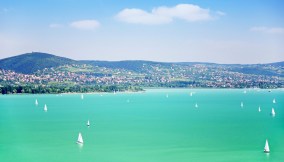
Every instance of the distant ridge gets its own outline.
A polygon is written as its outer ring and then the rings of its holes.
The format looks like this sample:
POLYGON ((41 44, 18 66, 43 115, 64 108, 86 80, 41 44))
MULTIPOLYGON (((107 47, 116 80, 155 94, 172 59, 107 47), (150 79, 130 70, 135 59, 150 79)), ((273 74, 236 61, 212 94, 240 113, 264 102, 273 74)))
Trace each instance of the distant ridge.
POLYGON ((284 66, 284 61, 280 62, 278 62, 267 64, 269 65, 280 66, 284 66))
POLYGON ((47 68, 56 67, 64 65, 77 64, 86 64, 94 66, 109 68, 114 69, 124 69, 133 71, 141 73, 148 73, 149 67, 154 66, 162 66, 163 68, 170 69, 173 65, 184 66, 193 66, 199 64, 206 66, 211 66, 226 67, 230 71, 234 72, 238 72, 246 74, 264 75, 273 76, 284 76, 283 72, 279 72, 267 70, 266 66, 280 66, 280 67, 284 66, 284 62, 280 62, 263 64, 221 64, 206 62, 160 62, 140 60, 109 61, 87 60, 74 60, 67 58, 58 56, 51 54, 39 52, 30 52, 32 53, 27 53, 3 59, 0 60, 0 69, 12 70, 19 73, 30 74, 42 69, 47 68))
POLYGON ((52 54, 37 52, 31 52, 33 53, 28 53, 3 59, 0 60, 0 69, 13 70, 13 71, 28 74, 30 74, 37 71, 37 70, 41 70, 45 68, 57 67, 62 65, 78 63, 77 61, 70 59, 53 55, 52 54))

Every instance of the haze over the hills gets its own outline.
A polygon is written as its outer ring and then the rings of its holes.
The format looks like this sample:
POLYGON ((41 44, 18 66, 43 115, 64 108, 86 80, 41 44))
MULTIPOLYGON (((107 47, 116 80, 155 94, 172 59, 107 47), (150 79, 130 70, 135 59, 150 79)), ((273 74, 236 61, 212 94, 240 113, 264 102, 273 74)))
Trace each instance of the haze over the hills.
POLYGON ((32 51, 42 51, 77 60, 106 60, 110 61, 127 60, 148 60, 164 62, 203 62, 226 63, 262 63, 279 62, 284 60, 284 1, 278 0, 260 1, 250 0, 226 1, 228 0, 208 1, 201 0, 185 1, 176 0, 168 1, 152 1, 148 0, 142 1, 93 1, 89 0, 79 1, 60 0, 40 1, 33 1, 8 0, 1 1, 0 12, 0 59, 32 51))

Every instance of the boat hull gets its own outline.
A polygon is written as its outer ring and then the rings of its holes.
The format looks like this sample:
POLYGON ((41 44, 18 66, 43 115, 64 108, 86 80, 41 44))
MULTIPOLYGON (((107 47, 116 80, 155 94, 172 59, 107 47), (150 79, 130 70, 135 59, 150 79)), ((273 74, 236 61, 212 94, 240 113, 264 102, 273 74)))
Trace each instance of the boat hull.
POLYGON ((75 143, 80 144, 84 144, 82 142, 78 141, 75 143))

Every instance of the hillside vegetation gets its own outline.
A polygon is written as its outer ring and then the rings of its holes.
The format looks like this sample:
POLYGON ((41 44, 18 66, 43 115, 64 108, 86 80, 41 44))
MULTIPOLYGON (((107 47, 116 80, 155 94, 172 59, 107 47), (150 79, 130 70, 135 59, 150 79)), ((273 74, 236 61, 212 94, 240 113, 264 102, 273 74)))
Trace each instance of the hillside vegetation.
POLYGON ((31 74, 39 70, 46 68, 56 67, 68 64, 78 64, 80 63, 74 60, 45 53, 33 52, 32 53, 28 53, 16 56, 3 59, 0 60, 0 69, 11 70, 15 71, 20 73, 31 74))
POLYGON ((0 60, 0 91, 7 93, 17 93, 21 92, 34 93, 56 93, 69 92, 116 91, 124 91, 129 90, 134 91, 141 90, 142 87, 169 87, 173 88, 177 87, 194 88, 284 88, 284 67, 281 62, 268 64, 226 64, 204 63, 192 62, 170 63, 147 61, 140 60, 132 61, 78 61, 49 54, 34 52, 0 60))

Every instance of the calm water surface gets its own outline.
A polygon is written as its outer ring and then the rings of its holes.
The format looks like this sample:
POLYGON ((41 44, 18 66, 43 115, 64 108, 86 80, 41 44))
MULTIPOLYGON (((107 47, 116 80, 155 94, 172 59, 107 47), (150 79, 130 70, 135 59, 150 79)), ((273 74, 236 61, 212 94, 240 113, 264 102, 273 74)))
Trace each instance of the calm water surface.
POLYGON ((248 161, 252 162, 271 161, 284 161, 284 90, 274 90, 270 93, 266 90, 247 90, 247 94, 242 92, 245 90, 173 89, 155 89, 140 93, 94 94, 84 94, 84 99, 78 94, 48 95, 0 95, 0 161, 19 162, 23 161, 32 162, 41 162, 60 161, 75 162, 79 161, 116 162, 183 162, 194 161, 198 162, 219 161, 248 161), (271 153, 267 154, 263 153, 264 144, 267 138, 269 141, 271 153), (77 136, 81 131, 84 141, 84 146, 76 145, 77 136), (273 118, 270 114, 273 106, 277 115, 273 118), (43 111, 44 104, 47 104, 48 112, 43 111), (87 128, 86 123, 89 118, 91 126, 87 128), (273 98, 277 99, 276 104, 272 103, 273 98), (39 103, 37 107, 35 104, 35 98, 39 103), (239 106, 242 101, 245 107, 239 106), (197 102, 199 108, 194 108, 197 102), (259 105, 262 111, 258 112, 259 105), (194 92, 191 97, 190 92, 194 92))

